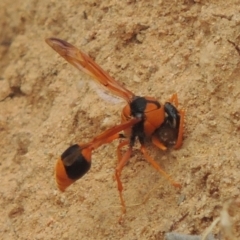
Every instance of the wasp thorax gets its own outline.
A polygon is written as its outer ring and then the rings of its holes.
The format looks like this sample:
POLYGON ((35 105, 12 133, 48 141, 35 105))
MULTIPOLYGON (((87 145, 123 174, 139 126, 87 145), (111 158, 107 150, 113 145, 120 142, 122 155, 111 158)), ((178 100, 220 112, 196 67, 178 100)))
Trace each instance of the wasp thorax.
POLYGON ((147 101, 144 97, 140 97, 136 96, 134 100, 130 103, 131 115, 134 117, 139 118, 143 118, 145 109, 146 109, 147 101))

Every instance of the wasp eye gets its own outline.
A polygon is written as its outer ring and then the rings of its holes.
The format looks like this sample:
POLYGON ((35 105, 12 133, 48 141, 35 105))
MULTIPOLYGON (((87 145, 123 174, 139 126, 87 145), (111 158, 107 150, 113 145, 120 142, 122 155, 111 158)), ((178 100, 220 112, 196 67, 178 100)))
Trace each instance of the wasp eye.
POLYGON ((166 103, 165 103, 164 107, 165 111, 167 114, 166 121, 169 122, 169 123, 173 128, 178 129, 179 127, 180 122, 180 118, 179 113, 175 106, 168 102, 166 103))

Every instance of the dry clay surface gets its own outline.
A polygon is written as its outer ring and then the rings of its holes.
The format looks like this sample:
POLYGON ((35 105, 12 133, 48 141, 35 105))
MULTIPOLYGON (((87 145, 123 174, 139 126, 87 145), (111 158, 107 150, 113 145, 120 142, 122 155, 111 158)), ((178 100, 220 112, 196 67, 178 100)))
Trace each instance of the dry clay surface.
MULTIPOLYGON (((240 195, 240 152, 239 148, 240 120, 240 57, 238 49, 240 45, 240 1, 234 0, 190 1, 158 1, 136 0, 117 1, 111 0, 101 1, 95 0, 43 1, 27 0, 23 1, 1 0, 0 5, 0 167, 0 239, 164 239, 164 233, 172 231, 187 234, 201 234, 219 215, 224 203, 229 199, 234 199, 240 195), (124 169, 121 177, 124 187, 124 197, 127 207, 127 212, 121 224, 117 223, 122 211, 115 181, 113 177, 117 162, 116 149, 118 142, 105 145, 94 152, 92 160, 92 168, 83 178, 75 183, 64 193, 60 193, 56 187, 54 177, 54 168, 56 160, 70 144, 89 141, 96 135, 119 123, 124 102, 105 95, 92 86, 90 79, 62 59, 45 43, 44 39, 53 36, 67 40, 90 55, 101 66, 126 87, 137 95, 156 97, 162 104, 176 92, 179 99, 180 108, 184 108, 186 112, 184 140, 182 148, 178 150, 170 149, 164 152, 149 144, 148 148, 151 155, 163 169, 182 185, 182 190, 176 189, 145 161, 136 143, 131 159, 124 169)), ((233 222, 233 233, 240 239, 239 208, 231 212, 233 222)), ((216 226, 212 231, 219 240, 220 227, 216 226)))

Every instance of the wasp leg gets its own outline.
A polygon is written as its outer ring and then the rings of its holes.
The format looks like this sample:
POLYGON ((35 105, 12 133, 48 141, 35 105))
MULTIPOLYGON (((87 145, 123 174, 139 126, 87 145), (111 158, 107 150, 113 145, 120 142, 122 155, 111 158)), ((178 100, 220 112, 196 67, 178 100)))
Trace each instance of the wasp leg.
POLYGON ((123 188, 122 183, 120 178, 121 174, 121 172, 123 168, 130 158, 132 151, 132 147, 128 147, 130 148, 127 150, 119 161, 119 162, 115 170, 115 175, 117 182, 118 189, 121 203, 122 207, 122 213, 125 214, 126 212, 126 207, 122 194, 123 188))
POLYGON ((174 187, 181 188, 181 187, 180 183, 174 181, 171 176, 166 173, 155 161, 155 160, 151 158, 149 154, 148 155, 147 150, 145 146, 143 145, 141 145, 141 151, 143 154, 146 160, 159 172, 171 183, 174 187))
POLYGON ((121 149, 121 148, 129 144, 129 140, 125 140, 125 141, 119 143, 118 147, 117 148, 117 152, 118 162, 119 164, 122 158, 121 149))
POLYGON ((152 135, 151 139, 153 144, 159 148, 160 149, 164 151, 167 150, 167 147, 159 141, 159 139, 154 135, 152 135))

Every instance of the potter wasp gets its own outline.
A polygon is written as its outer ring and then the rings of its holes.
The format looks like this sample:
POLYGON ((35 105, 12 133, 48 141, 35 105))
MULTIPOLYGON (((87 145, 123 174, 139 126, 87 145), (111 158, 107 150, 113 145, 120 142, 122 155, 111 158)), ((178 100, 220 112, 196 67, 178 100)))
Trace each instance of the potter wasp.
POLYGON ((146 97, 137 96, 127 89, 114 79, 98 65, 87 55, 69 43, 63 40, 55 38, 48 38, 45 42, 67 61, 78 69, 89 75, 95 80, 106 88, 111 92, 119 97, 124 99, 127 103, 123 109, 121 115, 121 123, 107 130, 94 138, 90 142, 75 144, 66 149, 56 163, 55 172, 56 182, 59 189, 63 191, 70 185, 87 173, 91 166, 91 157, 93 151, 103 145, 111 142, 117 139, 121 139, 117 149, 117 154, 118 162, 115 171, 115 175, 123 213, 127 212, 122 192, 123 188, 120 177, 123 168, 130 159, 136 139, 140 142, 140 149, 146 159, 150 164, 176 187, 182 187, 179 183, 174 181, 155 161, 148 153, 145 145, 146 139, 151 139, 152 143, 162 150, 166 150, 167 148, 163 141, 168 142, 168 131, 172 137, 171 137, 175 144, 174 146, 177 150, 182 144, 183 134, 184 110, 178 110, 178 101, 177 94, 174 94, 165 104, 161 104, 159 101, 152 97, 144 96, 146 97), (121 150, 125 146, 129 146, 123 155, 121 150))

